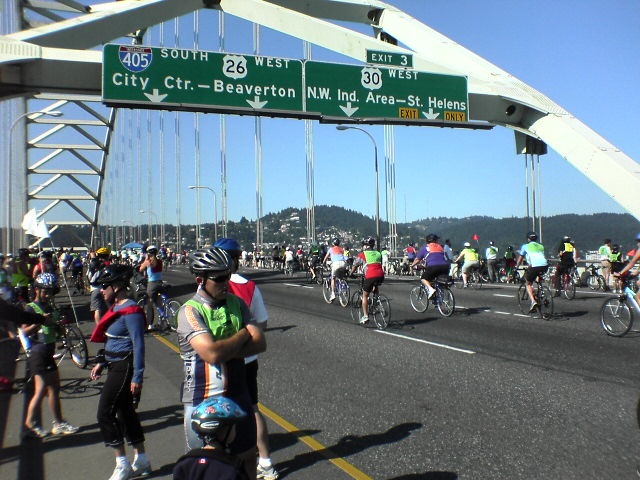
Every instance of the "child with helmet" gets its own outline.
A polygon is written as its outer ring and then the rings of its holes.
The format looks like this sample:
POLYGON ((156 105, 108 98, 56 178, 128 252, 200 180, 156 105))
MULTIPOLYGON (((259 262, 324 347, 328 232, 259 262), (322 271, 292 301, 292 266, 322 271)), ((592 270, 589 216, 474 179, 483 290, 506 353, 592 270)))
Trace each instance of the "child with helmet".
POLYGON ((60 379, 57 365, 54 359, 59 313, 53 306, 53 297, 59 290, 57 276, 52 273, 42 273, 34 279, 35 299, 24 307, 27 312, 39 315, 42 319, 41 323, 21 326, 20 330, 23 346, 27 352, 29 369, 33 376, 34 382, 34 393, 28 405, 25 420, 25 435, 33 437, 42 438, 50 434, 36 420, 43 400, 46 395, 53 419, 51 434, 56 435, 63 435, 75 433, 80 428, 70 424, 63 419, 59 392, 60 388, 60 379))
POLYGON ((227 453, 230 443, 236 436, 235 428, 236 424, 247 417, 247 413, 235 402, 226 396, 209 397, 199 404, 193 411, 191 415, 191 426, 203 443, 202 448, 194 448, 178 459, 173 470, 173 480, 249 480, 243 465, 243 461, 238 457, 227 453))

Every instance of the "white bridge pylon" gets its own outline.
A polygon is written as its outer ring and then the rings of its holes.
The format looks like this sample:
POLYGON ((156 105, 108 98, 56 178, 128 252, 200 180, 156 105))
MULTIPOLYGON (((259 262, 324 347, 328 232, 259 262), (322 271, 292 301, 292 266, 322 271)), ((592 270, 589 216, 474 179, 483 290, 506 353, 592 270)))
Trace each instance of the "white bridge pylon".
MULTIPOLYGON (((141 0, 103 3, 88 6, 77 17, 17 32, 0 37, 0 98, 19 95, 31 96, 35 93, 67 93, 101 95, 101 51, 92 49, 129 34, 202 8, 214 8, 366 63, 367 49, 412 54, 414 68, 419 71, 466 76, 468 81, 470 121, 510 128, 543 141, 631 214, 640 220, 640 208, 635 197, 640 188, 640 165, 540 92, 391 5, 373 0, 141 0), (331 22, 353 22, 371 26, 374 35, 368 36, 331 22), (382 41, 383 37, 397 39, 398 45, 382 41)), ((71 9, 81 5, 71 0, 59 1, 71 9)))

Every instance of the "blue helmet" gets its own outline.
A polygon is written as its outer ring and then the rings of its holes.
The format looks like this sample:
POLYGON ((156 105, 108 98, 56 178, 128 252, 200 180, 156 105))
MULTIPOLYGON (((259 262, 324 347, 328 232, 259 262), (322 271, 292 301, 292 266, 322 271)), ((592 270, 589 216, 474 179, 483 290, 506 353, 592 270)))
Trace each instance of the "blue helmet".
POLYGON ((58 278, 56 274, 50 273, 42 273, 36 277, 34 281, 34 285, 36 288, 49 289, 58 289, 58 278))
POLYGON ((215 396, 207 399, 200 403, 193 411, 191 415, 191 428, 202 437, 214 437, 221 427, 234 424, 247 417, 247 413, 236 403, 232 400, 223 396, 215 396))
POLYGON ((230 253, 239 255, 242 253, 242 249, 239 243, 235 239, 227 238, 219 238, 212 246, 217 247, 230 253))

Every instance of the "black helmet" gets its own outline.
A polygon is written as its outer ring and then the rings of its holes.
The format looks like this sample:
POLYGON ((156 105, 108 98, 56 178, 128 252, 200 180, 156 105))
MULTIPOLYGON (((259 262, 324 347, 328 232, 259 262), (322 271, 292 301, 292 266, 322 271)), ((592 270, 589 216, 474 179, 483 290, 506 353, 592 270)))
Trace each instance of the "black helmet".
POLYGON ((374 237, 368 236, 370 237, 365 238, 362 243, 364 245, 369 245, 367 246, 372 247, 375 245, 376 241, 374 237))
POLYGON ((564 237, 563 235, 563 242, 570 242, 571 238, 569 236, 565 235, 564 237))
POLYGON ((435 242, 439 239, 438 235, 434 233, 431 233, 426 236, 426 241, 427 243, 431 243, 435 242))
POLYGON ((617 253, 618 253, 620 249, 620 245, 618 244, 614 244, 612 247, 612 252, 617 253))
POLYGON ((216 247, 210 247, 212 248, 197 250, 190 253, 189 256, 191 262, 190 267, 191 273, 197 275, 209 273, 231 273, 233 269, 233 261, 230 255, 223 249, 216 247))
POLYGON ((538 237, 536 232, 532 231, 529 231, 527 235, 527 239, 534 241, 537 240, 538 237))
POLYGON ((100 284, 111 285, 115 283, 120 283, 127 284, 133 276, 133 269, 131 266, 122 264, 112 264, 103 268, 95 281, 96 284, 100 284))
POLYGON ((238 405, 232 400, 223 396, 217 396, 208 398, 199 404, 193 411, 191 415, 191 426, 194 431, 208 443, 214 439, 221 427, 234 424, 247 417, 247 413, 238 405))
POLYGON ((340 239, 338 238, 334 238, 332 242, 333 245, 336 246, 340 245, 340 239))

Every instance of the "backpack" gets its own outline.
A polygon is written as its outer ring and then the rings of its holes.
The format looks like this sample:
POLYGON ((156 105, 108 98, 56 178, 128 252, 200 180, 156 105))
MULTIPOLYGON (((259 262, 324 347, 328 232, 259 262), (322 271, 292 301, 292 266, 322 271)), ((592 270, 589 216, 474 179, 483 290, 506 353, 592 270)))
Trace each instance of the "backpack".
POLYGON ((215 449, 205 449, 201 448, 192 450, 178 459, 174 467, 173 474, 174 480, 248 480, 242 461, 238 458, 228 454, 221 450, 215 449))

